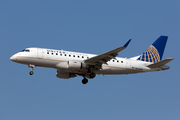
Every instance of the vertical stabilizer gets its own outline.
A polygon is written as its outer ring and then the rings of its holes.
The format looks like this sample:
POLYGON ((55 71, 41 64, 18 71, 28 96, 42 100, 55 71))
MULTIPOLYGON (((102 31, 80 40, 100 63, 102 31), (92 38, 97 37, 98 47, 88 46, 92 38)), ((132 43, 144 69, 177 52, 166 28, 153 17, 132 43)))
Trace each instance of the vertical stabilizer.
POLYGON ((168 37, 169 36, 160 36, 145 52, 141 55, 140 56, 137 60, 149 62, 153 62, 154 63, 158 62, 162 60, 162 58, 166 44, 168 37))

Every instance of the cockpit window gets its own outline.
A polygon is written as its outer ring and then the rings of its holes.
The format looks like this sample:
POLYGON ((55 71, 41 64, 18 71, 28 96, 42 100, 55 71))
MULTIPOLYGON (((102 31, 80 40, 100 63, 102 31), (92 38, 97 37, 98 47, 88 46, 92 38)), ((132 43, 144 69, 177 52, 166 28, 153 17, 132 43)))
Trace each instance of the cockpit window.
POLYGON ((30 52, 30 50, 28 49, 24 49, 24 50, 19 51, 21 52, 30 52))

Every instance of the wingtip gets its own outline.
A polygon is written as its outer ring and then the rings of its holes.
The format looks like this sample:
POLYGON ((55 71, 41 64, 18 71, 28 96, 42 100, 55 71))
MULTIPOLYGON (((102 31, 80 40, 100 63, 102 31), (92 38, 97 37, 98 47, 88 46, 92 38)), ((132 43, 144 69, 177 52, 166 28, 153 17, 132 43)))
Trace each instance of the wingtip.
POLYGON ((131 40, 130 38, 130 40, 122 47, 127 47, 129 44, 131 40))

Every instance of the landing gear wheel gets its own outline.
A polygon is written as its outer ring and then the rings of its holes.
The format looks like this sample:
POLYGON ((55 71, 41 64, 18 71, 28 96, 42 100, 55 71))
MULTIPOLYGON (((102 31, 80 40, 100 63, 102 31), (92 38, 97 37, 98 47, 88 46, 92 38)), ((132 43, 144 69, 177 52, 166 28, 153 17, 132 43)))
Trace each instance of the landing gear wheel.
POLYGON ((88 79, 84 78, 82 81, 83 85, 84 84, 88 83, 88 79))
POLYGON ((28 73, 31 75, 33 75, 34 71, 33 73, 33 70, 35 66, 36 65, 29 64, 28 67, 32 70, 28 73))
POLYGON ((90 79, 91 78, 93 78, 97 75, 94 73, 93 73, 89 74, 90 79))
POLYGON ((35 72, 31 71, 29 73, 30 75, 34 75, 32 74, 35 72))

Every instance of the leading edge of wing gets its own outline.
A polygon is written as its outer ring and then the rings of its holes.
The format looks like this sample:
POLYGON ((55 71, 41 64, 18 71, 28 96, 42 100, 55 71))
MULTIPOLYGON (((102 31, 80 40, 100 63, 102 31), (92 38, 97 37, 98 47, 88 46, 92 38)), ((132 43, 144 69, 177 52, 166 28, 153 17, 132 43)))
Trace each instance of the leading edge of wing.
POLYGON ((110 51, 104 53, 96 56, 88 59, 83 62, 87 63, 100 64, 101 64, 105 63, 112 59, 116 59, 114 58, 118 55, 118 51, 119 52, 126 48, 129 44, 131 40, 131 38, 124 46, 116 48, 110 51))

